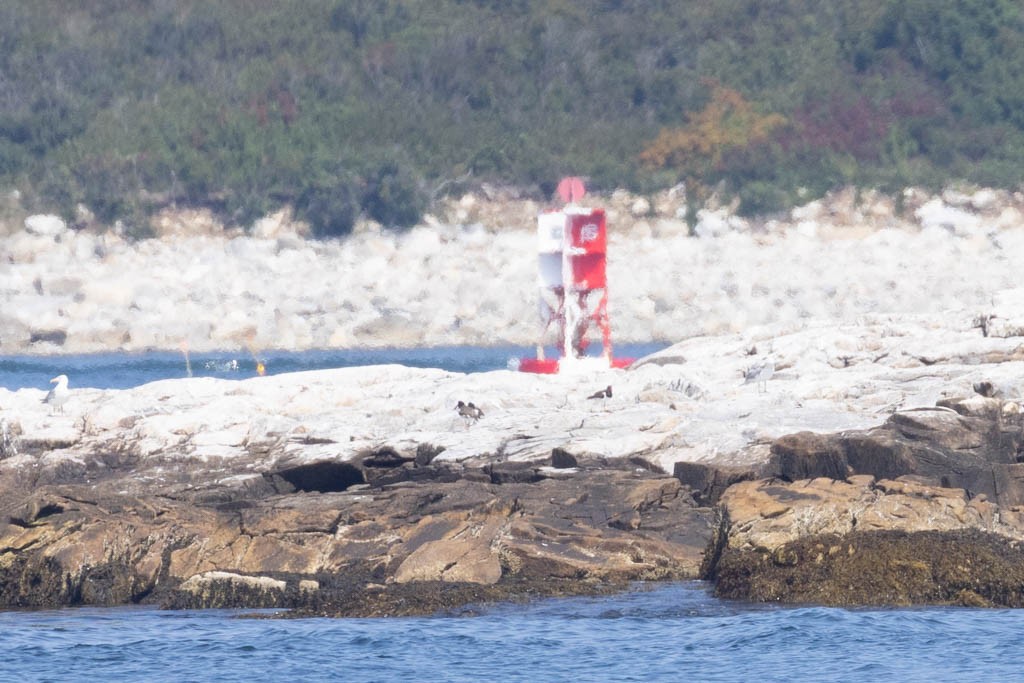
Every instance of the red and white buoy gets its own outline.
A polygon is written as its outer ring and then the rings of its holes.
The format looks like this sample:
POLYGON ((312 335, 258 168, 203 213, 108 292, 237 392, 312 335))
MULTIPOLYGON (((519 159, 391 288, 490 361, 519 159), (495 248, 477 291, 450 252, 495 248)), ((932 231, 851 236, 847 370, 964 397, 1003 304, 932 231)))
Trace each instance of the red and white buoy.
POLYGON ((607 236, 605 211, 601 208, 584 208, 575 203, 586 193, 580 178, 565 178, 559 184, 558 191, 565 204, 561 210, 545 211, 538 216, 538 269, 540 296, 540 316, 543 327, 535 358, 519 359, 518 369, 525 372, 551 373, 587 367, 626 367, 633 359, 613 359, 610 323, 607 310, 608 294, 606 270, 607 236), (587 356, 586 351, 595 333, 600 333, 602 352, 599 357, 587 356), (544 346, 554 333, 556 347, 562 353, 560 358, 546 359, 544 346))

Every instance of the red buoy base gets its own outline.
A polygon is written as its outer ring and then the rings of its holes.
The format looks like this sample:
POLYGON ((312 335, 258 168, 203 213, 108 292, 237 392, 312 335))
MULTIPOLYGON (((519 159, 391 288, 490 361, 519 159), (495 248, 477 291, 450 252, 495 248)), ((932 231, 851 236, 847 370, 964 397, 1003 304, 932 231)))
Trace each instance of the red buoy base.
MULTIPOLYGON (((518 370, 522 372, 528 372, 538 374, 556 374, 559 372, 561 363, 560 359, 547 359, 523 358, 518 361, 518 370)), ((610 362, 610 367, 615 368, 625 368, 632 364, 635 359, 631 358, 612 358, 610 362)))

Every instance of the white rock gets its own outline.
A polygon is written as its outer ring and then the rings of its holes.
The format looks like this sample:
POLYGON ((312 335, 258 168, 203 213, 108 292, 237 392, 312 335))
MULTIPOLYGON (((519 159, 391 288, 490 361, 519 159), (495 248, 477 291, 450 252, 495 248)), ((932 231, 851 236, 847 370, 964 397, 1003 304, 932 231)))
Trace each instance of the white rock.
POLYGON ((719 237, 728 232, 730 227, 727 219, 727 215, 723 210, 713 211, 703 209, 698 212, 697 219, 697 223, 694 229, 694 234, 699 237, 704 238, 710 238, 719 237))
POLYGON ((654 234, 651 225, 646 221, 638 221, 633 224, 633 228, 631 233, 628 237, 629 240, 634 241, 638 241, 651 238, 654 234))
MULTIPOLYGON (((645 239, 649 237, 656 237, 659 244, 663 244, 668 240, 676 241, 676 239, 689 237, 690 231, 689 225, 683 220, 675 218, 663 218, 656 220, 654 225, 652 234, 648 236, 642 235, 633 235, 641 239, 645 239)), ((644 221, 639 221, 633 225, 638 226, 644 224, 644 221)))
POLYGON ((993 222, 993 227, 998 230, 1020 229, 1024 227, 1024 214, 1016 207, 1009 206, 1001 209, 998 215, 993 222))
POLYGON ((971 195, 969 203, 972 208, 977 211, 989 211, 995 208, 1000 201, 999 193, 992 189, 984 188, 975 192, 971 195))
POLYGON ((27 264, 35 262, 38 256, 45 254, 54 247, 53 237, 37 235, 26 231, 22 231, 10 236, 3 240, 0 259, 15 264, 27 264))
POLYGON ((190 577, 181 583, 180 588, 182 590, 199 593, 205 590, 209 590, 210 586, 216 582, 227 582, 254 589, 284 591, 286 587, 286 581, 264 576, 251 576, 222 571, 209 571, 202 574, 198 574, 190 577))
POLYGON ((960 236, 967 236, 976 233, 981 225, 980 218, 973 214, 958 208, 948 206, 938 199, 932 199, 915 211, 915 215, 923 228, 930 228, 937 227, 946 229, 960 236))
MULTIPOLYGON (((19 353, 26 349, 25 327, 42 318, 70 332, 64 352, 92 351, 166 344, 175 351, 184 334, 194 350, 239 346, 238 335, 255 334, 251 341, 260 349, 349 345, 512 343, 531 346, 538 338, 535 236, 536 207, 522 203, 520 214, 504 216, 502 230, 482 223, 433 231, 422 225, 404 234, 365 232, 327 243, 302 241, 298 237, 229 239, 216 230, 203 235, 204 214, 175 216, 174 220, 196 235, 128 243, 111 235, 66 234, 59 241, 22 230, 0 241, 0 309, 9 323, 0 328, 0 353, 19 353), (70 276, 83 282, 80 290, 46 284, 70 276)), ((783 221, 754 226, 723 209, 701 211, 698 234, 715 239, 692 239, 684 222, 676 219, 632 220, 627 209, 635 197, 619 192, 620 216, 609 228, 608 272, 613 339, 618 343, 742 330, 749 325, 823 318, 854 321, 867 314, 968 310, 970 318, 987 311, 994 292, 1019 285, 1019 254, 1024 253, 1024 220, 1014 199, 1001 195, 985 218, 911 190, 904 203, 922 229, 879 230, 889 219, 877 214, 886 199, 865 194, 863 223, 850 225, 854 195, 846 191, 800 208, 809 214, 823 212, 815 237, 810 223, 783 221)), ((479 220, 497 210, 477 201, 479 220)))
POLYGON ((817 221, 813 220, 802 220, 797 223, 795 230, 797 234, 807 238, 816 238, 818 235, 819 227, 817 221))
POLYGON ((826 211, 823 202, 819 200, 814 200, 802 206, 793 208, 790 213, 792 221, 796 222, 814 220, 819 219, 825 215, 826 211))
POLYGON ((651 205, 649 200, 643 197, 639 197, 634 199, 630 206, 630 214, 635 217, 640 217, 649 215, 651 211, 651 205))
POLYGON ((66 223, 59 216, 38 214, 26 217, 24 222, 25 230, 31 234, 39 236, 54 237, 58 237, 67 231, 66 223))
MULTIPOLYGON (((597 362, 579 365, 577 372, 543 376, 503 371, 466 375, 437 370, 382 366, 283 374, 240 381, 209 379, 164 380, 126 391, 76 390, 71 377, 72 395, 65 416, 49 416, 40 389, 0 390, 0 408, 23 428, 23 441, 53 434, 73 444, 49 457, 81 460, 114 444, 145 457, 214 459, 251 457, 244 445, 269 445, 267 458, 350 458, 385 445, 409 454, 422 442, 445 448, 439 462, 487 461, 491 454, 545 464, 556 446, 575 454, 620 458, 638 455, 670 471, 680 459, 740 464, 764 461, 769 440, 798 430, 836 431, 880 425, 895 408, 929 407, 945 395, 971 395, 973 384, 998 374, 1001 386, 1024 387, 1024 362, 1014 360, 1020 340, 981 337, 971 323, 948 316, 878 316, 855 325, 798 322, 745 328, 739 333, 687 339, 631 370, 611 370, 597 362), (771 355, 777 367, 763 392, 742 379, 753 358, 771 355), (472 401, 485 410, 482 419, 468 424, 454 410, 458 400, 472 401), (596 400, 587 397, 609 384, 614 388, 613 398, 596 400), (305 435, 323 442, 319 448, 305 444, 305 435)), ((1006 303, 1023 295, 1007 293, 1006 303)))
POLYGON ((992 306, 984 310, 978 320, 983 324, 985 332, 988 336, 1003 338, 1024 336, 1024 288, 1014 288, 995 293, 993 297, 992 306))
POLYGON ((134 296, 134 289, 131 278, 110 273, 107 278, 89 280, 81 284, 80 292, 84 298, 108 309, 117 308, 126 308, 132 303, 134 296))
POLYGON ((80 291, 83 283, 82 279, 73 275, 64 276, 56 275, 53 277, 49 278, 41 283, 43 289, 47 294, 55 296, 70 296, 80 291))
POLYGON ((281 237, 298 234, 297 227, 292 220, 290 212, 282 210, 271 215, 261 218, 254 222, 251 232, 252 236, 258 239, 275 239, 281 237))
POLYGON ((74 236, 70 241, 71 259, 79 264, 94 260, 102 250, 100 247, 100 243, 96 236, 88 233, 78 232, 80 233, 70 233, 74 236))
POLYGON ((89 208, 89 207, 82 203, 77 203, 75 209, 75 220, 80 223, 89 224, 95 221, 95 215, 89 208))
POLYGON ((963 191, 953 188, 948 188, 942 192, 942 201, 949 205, 956 207, 963 207, 971 205, 972 196, 963 191))

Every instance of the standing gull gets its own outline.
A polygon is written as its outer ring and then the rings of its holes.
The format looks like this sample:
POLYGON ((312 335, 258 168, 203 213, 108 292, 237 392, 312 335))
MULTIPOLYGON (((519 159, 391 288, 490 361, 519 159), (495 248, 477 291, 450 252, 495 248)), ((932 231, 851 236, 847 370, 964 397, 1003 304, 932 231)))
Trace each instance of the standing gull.
POLYGON ((767 392, 767 382, 773 375, 775 368, 774 363, 770 358, 749 367, 744 374, 744 384, 748 384, 753 382, 757 382, 758 392, 767 392))
POLYGON ((44 404, 49 404, 51 415, 57 412, 64 413, 63 405, 67 400, 69 396, 68 379, 67 375, 61 374, 49 381, 55 384, 54 388, 50 390, 43 400, 44 404))

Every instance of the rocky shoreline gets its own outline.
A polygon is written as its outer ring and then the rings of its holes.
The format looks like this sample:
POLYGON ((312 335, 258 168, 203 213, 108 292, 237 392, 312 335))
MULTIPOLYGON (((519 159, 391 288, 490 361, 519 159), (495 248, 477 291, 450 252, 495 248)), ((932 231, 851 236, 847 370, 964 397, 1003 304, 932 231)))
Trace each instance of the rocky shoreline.
POLYGON ((107 492, 97 463, 78 473, 92 480, 89 486, 59 482, 33 488, 0 530, 0 605, 7 607, 49 607, 80 605, 158 604, 167 608, 260 607, 288 608, 301 615, 376 616, 432 613, 473 603, 556 595, 596 594, 623 589, 629 581, 693 578, 705 540, 691 521, 678 528, 675 518, 701 520, 700 528, 710 528, 707 511, 691 510, 677 479, 602 469, 589 474, 575 473, 572 481, 536 478, 530 467, 486 468, 455 474, 447 468, 419 467, 411 481, 359 485, 354 493, 297 490, 285 480, 323 476, 318 466, 265 476, 265 490, 195 495, 175 502, 160 495, 147 499, 107 492))
MULTIPOLYGON (((616 341, 683 340, 625 370, 587 365, 553 377, 503 371, 469 375, 391 366, 286 374, 236 381, 203 378, 161 381, 118 392, 73 388, 62 413, 50 414, 39 389, 0 390, 0 608, 151 603, 171 607, 278 607, 295 613, 364 616, 434 613, 485 601, 620 590, 636 581, 707 579, 722 598, 843 605, 886 604, 1022 605, 1020 541, 1024 540, 1024 290, 1017 289, 1024 244, 1024 195, 984 190, 904 193, 899 202, 873 193, 840 192, 778 220, 746 221, 725 207, 707 206, 693 230, 683 222, 685 196, 677 189, 648 199, 619 193, 596 201, 609 207, 611 314, 616 341), (769 359, 775 368, 763 385, 743 382, 745 369, 769 359), (464 419, 454 410, 459 400, 475 401, 484 417, 464 419), (613 397, 588 398, 612 384, 613 397)), ((262 221, 247 235, 225 233, 202 215, 164 215, 156 239, 134 242, 38 216, 0 236, 0 354, 55 354, 120 349, 306 349, 324 347, 535 343, 535 202, 466 195, 402 236, 367 225, 343 242, 309 242, 285 214, 262 221)))
POLYGON ((39 390, 0 391, 0 419, 7 435, 0 465, 0 607, 143 604, 171 607, 278 607, 299 614, 374 616, 457 611, 476 602, 621 590, 637 581, 707 579, 723 598, 817 604, 1021 606, 1024 527, 1024 341, 1004 313, 985 316, 890 316, 848 326, 824 323, 762 328, 743 334, 688 339, 622 370, 588 366, 552 377, 502 371, 467 375, 391 365, 298 373, 233 381, 206 378, 166 380, 123 391, 73 390, 62 414, 50 415, 39 390), (777 367, 765 390, 742 381, 744 367, 770 357, 777 367), (472 399, 485 413, 479 420, 461 418, 454 405, 472 399), (615 386, 613 398, 592 399, 593 387, 615 386))
MULTIPOLYGON (((536 218, 546 205, 491 189, 452 200, 407 233, 393 233, 366 221, 344 241, 307 240, 307 229, 284 212, 260 221, 247 232, 227 231, 206 212, 168 211, 156 220, 156 238, 133 242, 84 220, 73 229, 54 216, 26 216, 22 222, 0 223, 0 354, 48 354, 181 349, 253 352, 328 348, 527 345, 538 342, 536 218)), ((937 195, 910 189, 898 197, 846 189, 771 219, 750 220, 712 201, 690 228, 682 187, 645 197, 619 192, 586 200, 608 210, 609 311, 617 342, 672 342, 696 336, 741 333, 756 326, 912 312, 933 314, 991 306, 993 293, 1019 285, 1019 265, 1013 256, 1024 250, 1024 194, 981 189, 949 190, 937 195)))

